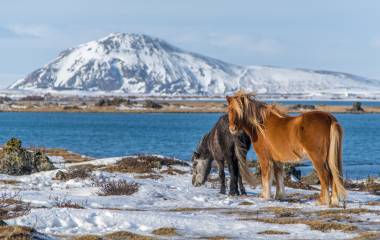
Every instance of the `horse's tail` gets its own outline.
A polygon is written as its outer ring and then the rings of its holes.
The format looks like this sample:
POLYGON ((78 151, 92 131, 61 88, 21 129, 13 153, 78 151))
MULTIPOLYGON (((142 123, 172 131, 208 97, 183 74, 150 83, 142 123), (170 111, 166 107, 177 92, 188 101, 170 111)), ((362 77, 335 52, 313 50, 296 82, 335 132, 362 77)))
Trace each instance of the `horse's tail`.
POLYGON ((347 193, 345 189, 343 181, 342 164, 342 141, 343 131, 340 125, 335 121, 333 121, 330 128, 330 143, 328 155, 328 165, 331 171, 332 177, 332 182, 333 184, 332 191, 336 191, 338 199, 344 201, 347 197, 347 193), (333 188, 335 183, 336 189, 333 188))
POLYGON ((245 181, 254 188, 259 184, 259 182, 256 176, 250 172, 249 167, 247 163, 246 157, 248 149, 244 148, 238 139, 237 140, 239 141, 235 141, 234 147, 236 158, 237 156, 239 168, 239 172, 243 179, 245 181))

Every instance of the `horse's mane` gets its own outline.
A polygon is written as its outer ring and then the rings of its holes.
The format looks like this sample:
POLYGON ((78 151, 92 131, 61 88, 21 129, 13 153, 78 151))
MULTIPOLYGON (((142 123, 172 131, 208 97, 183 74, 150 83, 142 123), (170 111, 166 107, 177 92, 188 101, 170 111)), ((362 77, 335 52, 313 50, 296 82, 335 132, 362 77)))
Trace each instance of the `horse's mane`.
POLYGON ((204 134, 198 143, 196 150, 197 153, 201 153, 200 152, 205 141, 206 140, 207 140, 210 134, 210 132, 209 132, 205 134, 204 134))
POLYGON ((237 116, 240 120, 247 119, 252 125, 256 127, 259 132, 264 136, 263 123, 270 113, 282 118, 287 116, 286 114, 279 110, 276 104, 267 104, 256 99, 256 95, 253 93, 247 93, 243 91, 238 91, 233 95, 229 104, 232 109, 236 112, 237 116))

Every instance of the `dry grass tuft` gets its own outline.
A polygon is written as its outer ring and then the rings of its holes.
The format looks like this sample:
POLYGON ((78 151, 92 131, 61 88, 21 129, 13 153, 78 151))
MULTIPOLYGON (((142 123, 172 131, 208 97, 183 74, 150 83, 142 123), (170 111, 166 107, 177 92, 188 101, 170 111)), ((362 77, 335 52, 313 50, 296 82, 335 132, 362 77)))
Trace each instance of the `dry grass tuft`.
POLYGON ((0 179, 0 184, 9 185, 15 185, 20 183, 20 181, 11 179, 2 179, 1 181, 0 179))
POLYGON ((81 155, 77 153, 72 152, 65 149, 59 148, 41 148, 40 150, 50 156, 57 156, 61 157, 68 163, 74 163, 92 160, 92 158, 85 156, 81 155))
POLYGON ((146 236, 126 231, 117 231, 119 232, 115 232, 107 234, 103 236, 93 235, 85 235, 79 236, 74 238, 74 240, 127 240, 125 239, 132 240, 153 240, 153 238, 149 236, 146 236))
POLYGON ((72 179, 77 179, 75 178, 83 179, 87 178, 91 176, 92 171, 103 166, 98 166, 90 164, 85 164, 83 165, 73 166, 69 168, 68 169, 67 171, 63 171, 59 170, 56 174, 56 176, 52 179, 57 180, 62 180, 66 181, 72 179))
POLYGON ((264 230, 266 231, 258 232, 258 234, 269 235, 280 235, 291 234, 288 232, 276 230, 264 230))
POLYGON ((18 239, 22 240, 23 239, 37 239, 33 236, 38 233, 33 229, 33 228, 21 226, 0 226, 0 239, 18 240, 18 239))
POLYGON ((275 207, 268 207, 260 209, 260 212, 267 213, 265 212, 270 212, 275 214, 278 217, 293 217, 298 215, 301 211, 301 209, 297 208, 293 208, 275 207))
POLYGON ((168 167, 168 169, 164 170, 163 170, 160 172, 164 174, 175 175, 182 175, 187 173, 187 171, 180 170, 172 167, 168 167))
POLYGON ((156 156, 141 155, 136 157, 128 157, 124 158, 120 161, 113 165, 107 166, 104 170, 111 172, 117 172, 140 173, 154 173, 154 169, 159 169, 163 166, 169 166, 177 165, 188 166, 188 163, 169 158, 158 157, 156 156))
POLYGON ((176 228, 164 227, 163 228, 159 228, 154 230, 153 232, 152 230, 152 234, 156 235, 165 236, 176 236, 178 235, 177 230, 176 228))
POLYGON ((375 201, 372 201, 365 203, 370 206, 380 206, 380 202, 375 201))
POLYGON ((0 218, 1 220, 13 218, 25 215, 29 213, 31 208, 29 203, 23 202, 19 192, 12 193, 10 192, 4 192, 0 194, 0 218))
POLYGON ((161 175, 155 174, 144 174, 146 175, 142 175, 134 176, 134 178, 139 179, 150 179, 157 180, 163 178, 161 175))
POLYGON ((99 195, 103 196, 116 195, 131 195, 137 192, 139 188, 139 186, 137 183, 133 182, 130 183, 125 180, 110 180, 108 179, 103 182, 101 182, 97 183, 100 188, 100 190, 99 195))
POLYGON ((252 220, 265 223, 278 224, 305 224, 309 226, 312 230, 316 230, 320 231, 325 232, 332 230, 337 230, 346 232, 350 232, 358 230, 359 229, 355 226, 350 224, 339 223, 335 222, 328 222, 317 220, 310 220, 303 218, 298 218, 285 217, 281 218, 262 218, 240 219, 243 220, 252 220))
POLYGON ((146 236, 129 232, 127 231, 120 231, 116 232, 105 235, 103 239, 106 240, 122 240, 126 239, 131 240, 152 240, 153 238, 149 236, 146 236))
POLYGON ((239 205, 246 206, 254 205, 254 203, 247 201, 242 201, 244 202, 240 202, 239 205))
POLYGON ((360 235, 356 237, 351 239, 352 240, 376 240, 380 239, 380 232, 374 232, 370 231, 368 232, 363 232, 359 234, 360 235))
POLYGON ((366 179, 367 180, 363 182, 345 181, 344 186, 345 184, 346 189, 356 191, 362 191, 369 192, 376 195, 380 194, 380 183, 375 181, 375 179, 371 177, 369 177, 366 179))
POLYGON ((190 212, 211 211, 230 210, 231 209, 225 208, 188 208, 185 207, 181 208, 176 208, 168 210, 168 211, 173 212, 190 212))
POLYGON ((372 210, 364 208, 354 208, 350 209, 330 209, 313 212, 315 213, 319 216, 321 216, 333 214, 353 214, 370 213, 380 213, 380 211, 372 210))
POLYGON ((80 236, 73 238, 75 240, 102 240, 104 239, 100 236, 94 235, 84 235, 80 236))

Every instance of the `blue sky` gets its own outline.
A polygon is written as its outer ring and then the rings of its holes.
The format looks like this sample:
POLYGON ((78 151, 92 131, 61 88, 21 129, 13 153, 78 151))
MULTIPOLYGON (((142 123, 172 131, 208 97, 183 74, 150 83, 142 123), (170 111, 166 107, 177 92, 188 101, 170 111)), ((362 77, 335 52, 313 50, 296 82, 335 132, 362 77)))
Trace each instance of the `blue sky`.
POLYGON ((233 63, 248 65, 252 64, 288 67, 332 70, 346 72, 380 80, 380 1, 372 0, 362 1, 340 0, 331 1, 279 0, 254 1, 194 0, 189 1, 169 0, 132 1, 112 0, 103 1, 93 0, 66 0, 62 1, 40 0, 9 0, 0 2, 0 87, 3 87, 52 60, 63 50, 81 43, 102 37, 112 32, 130 32, 143 33, 162 38, 186 50, 192 51, 233 63))

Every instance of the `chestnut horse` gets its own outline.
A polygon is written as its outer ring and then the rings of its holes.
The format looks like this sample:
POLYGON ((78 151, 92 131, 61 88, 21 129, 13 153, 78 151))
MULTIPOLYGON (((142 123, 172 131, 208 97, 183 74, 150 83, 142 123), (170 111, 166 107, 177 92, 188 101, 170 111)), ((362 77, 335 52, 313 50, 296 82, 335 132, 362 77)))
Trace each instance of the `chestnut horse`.
POLYGON ((320 196, 318 200, 320 204, 338 206, 340 200, 344 201, 347 196, 343 183, 342 172, 342 139, 343 131, 335 117, 328 113, 317 111, 307 112, 297 116, 289 116, 279 111, 275 105, 268 105, 255 99, 254 95, 240 91, 231 97, 227 96, 229 121, 229 129, 232 134, 236 134, 242 128, 250 137, 255 150, 258 157, 261 169, 263 190, 262 197, 270 200, 273 171, 276 179, 276 199, 282 198, 284 194, 284 185, 283 183, 284 171, 281 163, 290 162, 297 162, 306 158, 310 159, 319 177, 321 188, 320 196), (330 186, 332 191, 331 198, 329 192, 330 186))

